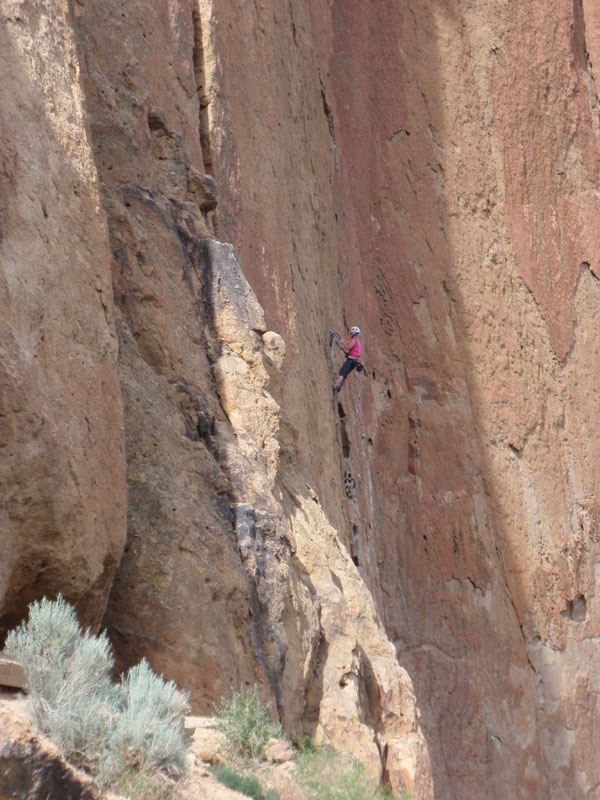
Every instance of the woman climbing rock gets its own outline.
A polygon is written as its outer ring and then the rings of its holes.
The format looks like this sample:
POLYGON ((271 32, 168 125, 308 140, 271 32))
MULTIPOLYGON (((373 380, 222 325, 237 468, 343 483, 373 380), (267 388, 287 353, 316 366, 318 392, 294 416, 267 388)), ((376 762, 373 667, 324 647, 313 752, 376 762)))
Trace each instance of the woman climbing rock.
POLYGON ((333 332, 334 337, 340 344, 346 354, 346 358, 340 370, 335 383, 333 387, 333 391, 340 391, 349 373, 357 367, 361 370, 363 366, 359 366, 362 349, 360 339, 360 328, 357 326, 352 326, 349 330, 350 338, 346 340, 341 337, 339 333, 333 332))

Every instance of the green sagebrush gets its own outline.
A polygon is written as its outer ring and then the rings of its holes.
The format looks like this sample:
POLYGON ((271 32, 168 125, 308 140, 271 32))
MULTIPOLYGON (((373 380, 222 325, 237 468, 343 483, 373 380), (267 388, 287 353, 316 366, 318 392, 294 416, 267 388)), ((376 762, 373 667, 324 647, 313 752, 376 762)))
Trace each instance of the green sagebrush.
POLYGON ((54 741, 68 759, 90 771, 104 785, 118 786, 121 780, 131 781, 132 773, 178 775, 184 772, 187 746, 184 738, 183 719, 189 696, 154 674, 145 661, 130 669, 117 685, 109 680, 114 661, 106 634, 95 636, 86 631, 82 632, 72 607, 60 595, 55 602, 45 598, 30 605, 28 620, 7 635, 5 650, 22 664, 25 673, 30 713, 35 726, 54 741))
POLYGON ((268 790, 264 792, 258 778, 241 774, 224 765, 213 765, 210 770, 214 777, 221 783, 229 788, 256 800, 278 800, 279 796, 274 790, 268 790))
POLYGON ((303 788, 305 800, 391 800, 393 796, 388 787, 381 787, 367 771, 364 764, 354 756, 348 753, 339 753, 326 747, 305 747, 297 756, 296 782, 303 788))
POLYGON ((226 745, 231 755, 247 758, 258 759, 262 756, 266 744, 269 738, 281 736, 281 726, 271 721, 268 707, 261 702, 258 696, 258 690, 256 683, 252 689, 241 689, 233 694, 230 699, 222 698, 219 704, 215 705, 218 729, 224 734, 226 745))

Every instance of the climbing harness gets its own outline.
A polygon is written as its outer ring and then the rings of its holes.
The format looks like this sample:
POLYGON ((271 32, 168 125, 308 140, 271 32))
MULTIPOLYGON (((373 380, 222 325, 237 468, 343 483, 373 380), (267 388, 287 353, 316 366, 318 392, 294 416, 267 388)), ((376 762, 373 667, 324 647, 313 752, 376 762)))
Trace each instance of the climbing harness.
MULTIPOLYGON (((332 329, 328 329, 329 339, 329 345, 335 343, 344 354, 347 359, 348 355, 341 342, 340 334, 332 329)), ((351 359, 356 362, 356 372, 362 372, 364 369, 364 365, 360 361, 360 359, 351 359)), ((350 330, 350 333, 355 334, 360 334, 360 330, 357 326, 353 326, 350 330)))

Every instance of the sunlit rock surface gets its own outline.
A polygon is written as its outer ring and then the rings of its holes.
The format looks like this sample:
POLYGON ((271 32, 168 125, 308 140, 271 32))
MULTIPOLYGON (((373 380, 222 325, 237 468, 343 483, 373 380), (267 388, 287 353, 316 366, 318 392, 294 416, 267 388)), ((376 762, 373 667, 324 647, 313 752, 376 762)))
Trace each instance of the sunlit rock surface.
POLYGON ((146 656, 154 667, 190 690, 199 714, 232 687, 256 681, 291 733, 305 732, 351 747, 392 782, 405 781, 419 798, 593 798, 600 778, 595 720, 598 652, 598 275, 598 105, 594 71, 600 69, 600 16, 593 3, 433 2, 278 0, 243 5, 205 0, 47 3, 10 0, 0 10, 0 307, 2 554, 0 569, 4 626, 19 620, 31 598, 62 590, 90 623, 103 617, 123 666, 146 656), (339 397, 330 392, 342 355, 329 344, 328 329, 362 328, 365 372, 351 375, 339 397))

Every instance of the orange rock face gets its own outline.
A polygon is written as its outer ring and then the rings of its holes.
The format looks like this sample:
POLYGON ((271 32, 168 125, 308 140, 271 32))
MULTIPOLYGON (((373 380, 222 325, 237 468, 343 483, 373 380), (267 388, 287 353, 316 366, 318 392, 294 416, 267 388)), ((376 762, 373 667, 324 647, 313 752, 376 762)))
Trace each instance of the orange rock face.
POLYGON ((599 779, 593 751, 594 659, 598 487, 593 467, 597 459, 597 213, 598 115, 593 66, 600 62, 598 14, 593 4, 439 3, 296 3, 258 4, 244 12, 214 5, 213 20, 215 83, 209 110, 217 143, 212 155, 220 191, 220 233, 236 243, 242 265, 265 308, 267 323, 283 334, 289 353, 277 399, 285 422, 282 441, 317 482, 325 509, 360 564, 400 655, 414 680, 433 759, 435 788, 441 797, 584 797, 599 779), (325 342, 326 327, 357 324, 363 328, 367 379, 353 375, 336 404, 327 397, 333 372, 325 342), (322 433, 338 424, 337 447, 322 433))
POLYGON ((2 7, 0 70, 11 105, 0 105, 1 486, 7 546, 0 569, 5 624, 21 616, 27 599, 61 589, 95 622, 102 610, 122 550, 126 487, 128 536, 104 620, 124 664, 146 655, 155 668, 190 689, 199 712, 232 687, 257 681, 290 732, 306 731, 357 751, 397 787, 405 781, 419 798, 592 798, 600 779, 596 725, 599 536, 598 453, 598 104, 594 70, 600 69, 600 16, 593 0, 548 3, 277 0, 244 4, 199 0, 51 3, 52 10, 12 0, 2 7), (326 331, 355 324, 363 329, 365 372, 352 374, 338 397, 330 389, 341 360, 326 331))
MULTIPOLYGON (((226 226, 215 207, 213 172, 218 132, 211 130, 206 113, 218 64, 211 49, 212 25, 205 6, 130 3, 123 17, 120 4, 101 8, 89 4, 76 9, 74 28, 86 70, 82 80, 88 101, 91 135, 110 232, 128 463, 128 540, 104 620, 123 663, 147 656, 153 666, 189 689, 197 709, 210 712, 214 700, 243 683, 259 682, 264 696, 271 695, 289 733, 308 731, 359 751, 377 775, 386 774, 394 785, 419 786, 425 798, 431 789, 428 753, 418 721, 411 681, 399 664, 349 556, 342 552, 311 485, 315 477, 285 470, 280 447, 295 430, 269 392, 270 379, 276 387, 286 343, 265 324, 264 313, 237 262, 233 247, 213 238, 226 226), (340 561, 334 577, 327 565, 327 552, 340 561), (316 512, 311 529, 302 522, 316 512)), ((312 407, 316 430, 335 460, 337 447, 331 421, 322 420, 312 407)), ((295 407, 308 422, 300 397, 295 407)))
POLYGON ((123 15, 120 2, 101 7, 87 4, 76 9, 74 31, 87 69, 83 79, 89 108, 91 135, 110 229, 114 292, 120 347, 119 368, 123 393, 127 463, 128 537, 104 620, 123 666, 147 656, 154 668, 189 689, 196 704, 208 712, 216 699, 241 683, 264 680, 260 662, 264 657, 262 619, 237 547, 233 522, 231 481, 223 453, 231 434, 216 391, 212 363, 221 353, 221 342, 211 339, 216 313, 207 301, 212 272, 217 284, 218 258, 208 260, 209 211, 215 204, 214 183, 205 175, 199 136, 199 107, 195 87, 194 58, 198 58, 193 8, 189 2, 149 4, 132 2, 123 15))

